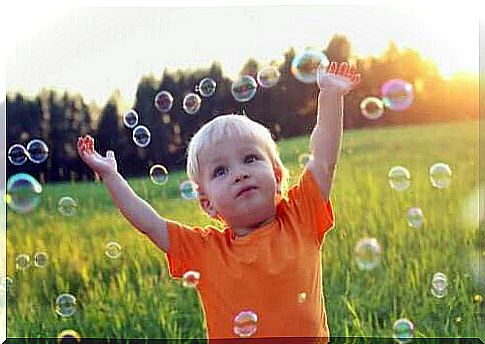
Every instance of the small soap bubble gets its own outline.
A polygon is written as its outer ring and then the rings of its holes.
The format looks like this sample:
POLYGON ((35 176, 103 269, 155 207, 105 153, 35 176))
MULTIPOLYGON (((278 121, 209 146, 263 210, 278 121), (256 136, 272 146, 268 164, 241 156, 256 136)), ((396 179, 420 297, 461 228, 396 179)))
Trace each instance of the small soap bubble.
POLYGON ((28 156, 31 161, 35 163, 39 164, 43 162, 48 158, 49 150, 47 145, 44 141, 37 139, 35 139, 30 141, 27 145, 28 156))
POLYGON ((198 112, 201 106, 201 99, 197 94, 193 93, 189 93, 184 97, 183 102, 183 108, 186 113, 192 115, 198 112))
POLYGON ((162 113, 166 113, 170 111, 172 109, 173 103, 173 97, 170 92, 166 91, 160 91, 160 92, 156 94, 154 102, 155 106, 158 111, 162 113))
POLYGON ((451 182, 451 176, 452 172, 448 164, 442 163, 436 163, 431 166, 429 170, 429 176, 432 186, 439 189, 448 188, 451 182))
POLYGON ((11 176, 8 180, 7 185, 6 203, 13 211, 20 213, 26 213, 35 209, 38 205, 40 201, 42 190, 42 185, 33 177, 25 173, 20 173, 11 176))
POLYGON ((298 296, 298 303, 304 303, 306 299, 307 295, 305 292, 301 292, 303 293, 299 293, 298 296))
POLYGON ((410 227, 418 229, 422 227, 424 220, 424 215, 421 208, 417 207, 412 207, 408 209, 407 214, 407 218, 408 224, 410 227))
POLYGON ((186 181, 181 182, 179 188, 181 197, 186 200, 192 200, 197 199, 198 195, 197 191, 196 191, 193 183, 189 180, 184 180, 186 181))
POLYGON ((408 170, 405 168, 401 166, 395 166, 390 169, 388 173, 389 183, 391 187, 392 188, 397 191, 404 191, 408 189, 411 183, 411 176, 408 170))
POLYGON ((233 82, 231 89, 231 92, 235 100, 239 102, 246 102, 250 100, 255 96, 257 88, 257 82, 252 76, 248 75, 243 75, 233 82))
POLYGON ((9 148, 8 153, 8 158, 10 162, 14 165, 19 166, 24 164, 28 159, 28 152, 25 148, 25 147, 20 144, 14 144, 9 148))
POLYGON ((393 326, 393 335, 394 339, 400 343, 409 343, 412 339, 414 336, 414 325, 410 320, 405 318, 401 318, 401 319, 396 320, 393 326))
POLYGON ((364 99, 363 99, 361 103, 360 102, 360 107, 362 115, 367 118, 373 120, 375 120, 379 118, 383 115, 384 110, 384 106, 382 100, 376 97, 368 97, 364 99))
POLYGON ((139 119, 138 113, 134 110, 128 110, 123 116, 123 122, 126 127, 131 129, 135 127, 138 123, 139 119))
POLYGON ((371 238, 367 237, 360 240, 356 245, 354 251, 356 262, 360 270, 371 270, 377 267, 380 261, 382 249, 379 243, 375 238, 371 238))
POLYGON ((278 82, 280 78, 280 73, 277 67, 273 66, 269 66, 262 68, 257 74, 257 81, 260 86, 264 88, 270 88, 276 85, 278 82))
POLYGON ((106 244, 105 250, 105 254, 108 258, 112 259, 116 259, 120 257, 122 253, 122 246, 115 242, 110 242, 106 244))
POLYGON ((17 254, 15 261, 15 265, 17 270, 25 270, 31 266, 30 260, 30 256, 26 254, 19 254, 18 256, 17 254))
POLYGON ((76 344, 81 342, 81 337, 78 332, 68 329, 64 330, 58 334, 57 339, 57 343, 60 344, 76 344))
POLYGON ((36 252, 34 255, 34 265, 39 268, 44 268, 47 266, 49 259, 48 254, 45 252, 36 252))
POLYGON ((324 68, 328 68, 329 62, 325 54, 319 51, 311 49, 307 49, 302 53, 295 56, 292 62, 291 67, 291 71, 294 77, 301 82, 308 84, 315 83, 317 80, 317 72, 320 65, 324 68))
POLYGON ((63 317, 69 317, 73 315, 76 311, 76 304, 77 302, 76 297, 71 294, 67 293, 65 293, 60 295, 56 298, 55 305, 55 310, 57 314, 63 317))
POLYGON ((381 88, 381 97, 385 106, 390 109, 396 111, 402 111, 408 109, 411 105, 414 99, 414 93, 412 84, 400 79, 390 79, 383 84, 381 88))
POLYGON ((67 196, 63 196, 65 197, 61 197, 58 203, 58 211, 64 216, 69 217, 75 215, 77 210, 78 205, 76 201, 71 197, 67 196))
POLYGON ((311 155, 310 154, 302 153, 304 154, 300 154, 298 158, 298 161, 300 168, 304 168, 309 161, 310 161, 311 157, 311 155))
POLYGON ((200 272, 191 270, 190 270, 186 272, 185 272, 183 276, 182 283, 183 281, 183 287, 190 288, 194 288, 198 285, 200 278, 200 272))
POLYGON ((151 140, 151 134, 149 130, 146 126, 140 125, 138 125, 133 131, 133 140, 137 146, 141 147, 143 148, 148 146, 151 140))
POLYGON ((256 313, 250 310, 245 310, 237 314, 234 319, 234 325, 233 329, 235 334, 240 337, 249 337, 253 335, 257 331, 258 321, 258 317, 256 313))
POLYGON ((209 97, 213 95, 215 93, 216 89, 216 82, 211 78, 205 78, 200 81, 198 86, 198 90, 203 97, 209 97))
POLYGON ((167 168, 162 165, 158 164, 151 166, 149 173, 151 179, 153 183, 159 185, 163 185, 167 183, 169 178, 169 173, 167 169, 167 168))
POLYGON ((431 283, 431 288, 430 290, 433 296, 437 298, 441 298, 445 296, 447 292, 447 287, 448 283, 446 275, 440 272, 436 272, 433 276, 431 283))

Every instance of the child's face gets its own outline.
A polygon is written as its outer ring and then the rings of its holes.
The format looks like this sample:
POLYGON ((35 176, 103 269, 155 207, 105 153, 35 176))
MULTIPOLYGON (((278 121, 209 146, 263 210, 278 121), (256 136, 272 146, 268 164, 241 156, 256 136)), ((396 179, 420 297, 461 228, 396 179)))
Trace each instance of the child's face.
POLYGON ((251 138, 234 137, 229 139, 219 141, 209 147, 204 147, 199 156, 199 163, 201 167, 201 174, 202 182, 199 191, 199 201, 206 212, 212 217, 220 215, 231 228, 244 228, 251 227, 274 216, 276 207, 275 195, 280 181, 279 175, 273 168, 273 164, 266 152, 251 138), (243 190, 250 187, 249 191, 243 192, 243 190))

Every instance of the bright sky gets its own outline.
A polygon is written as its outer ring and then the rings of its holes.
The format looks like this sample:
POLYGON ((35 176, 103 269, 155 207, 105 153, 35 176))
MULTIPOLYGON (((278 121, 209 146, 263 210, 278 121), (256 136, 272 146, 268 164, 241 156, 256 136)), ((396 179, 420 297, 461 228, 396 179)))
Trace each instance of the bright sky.
MULTIPOLYGON (((10 9, 4 15, 2 40, 5 44, 6 74, 6 90, 21 91, 33 97, 42 88, 53 88, 81 93, 87 102, 93 100, 102 106, 117 87, 128 104, 133 103, 137 85, 142 76, 152 73, 159 78, 165 68, 187 68, 208 67, 214 59, 220 61, 227 76, 234 77, 250 56, 263 63, 282 59, 282 53, 292 46, 299 51, 308 46, 324 48, 334 32, 346 34, 352 42, 354 54, 361 56, 378 55, 385 50, 390 40, 394 40, 400 48, 415 48, 424 57, 435 61, 443 75, 447 77, 458 71, 478 73, 479 63, 479 12, 485 8, 461 2, 459 7, 428 4, 425 8, 417 1, 393 6, 389 1, 374 2, 372 6, 354 1, 337 6, 329 2, 308 3, 302 2, 285 3, 265 0, 244 2, 244 7, 227 7, 223 1, 212 0, 202 5, 194 1, 170 2, 163 8, 155 1, 129 2, 100 1, 101 7, 68 8, 61 2, 49 1, 40 3, 8 5, 10 9)), ((85 2, 76 5, 95 6, 100 2, 85 2)))

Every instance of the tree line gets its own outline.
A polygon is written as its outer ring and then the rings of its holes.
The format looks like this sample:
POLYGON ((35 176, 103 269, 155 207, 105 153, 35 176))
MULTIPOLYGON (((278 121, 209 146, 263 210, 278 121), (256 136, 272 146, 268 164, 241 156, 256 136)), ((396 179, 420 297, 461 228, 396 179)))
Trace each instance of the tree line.
MULTIPOLYGON (((51 182, 92 180, 95 176, 79 158, 76 149, 77 136, 89 134, 96 138, 98 152, 104 154, 108 148, 116 152, 120 172, 126 177, 146 176, 152 164, 162 164, 170 170, 184 170, 186 161, 186 148, 190 139, 201 125, 221 114, 235 113, 244 114, 268 127, 276 140, 310 134, 316 121, 318 85, 314 84, 305 84, 295 79, 290 70, 296 51, 290 47, 283 55, 283 62, 270 62, 281 72, 279 82, 271 88, 258 88, 255 97, 249 101, 242 103, 235 100, 231 93, 232 80, 223 74, 221 64, 215 61, 208 68, 193 70, 165 70, 162 76, 146 75, 139 81, 134 102, 131 108, 139 114, 139 123, 148 127, 151 133, 151 143, 145 148, 138 147, 132 140, 132 130, 122 124, 123 113, 120 93, 116 90, 101 109, 96 103, 86 104, 82 95, 45 89, 39 92, 33 99, 24 96, 20 93, 8 94, 6 99, 7 133, 7 149, 15 143, 26 145, 31 139, 41 139, 49 146, 49 158, 41 164, 35 164, 29 161, 19 167, 7 162, 7 178, 13 174, 21 172, 29 173, 43 182, 51 182), (211 77, 217 84, 215 95, 203 99, 200 110, 194 115, 187 114, 182 107, 182 100, 187 93, 192 92, 201 79, 211 77), (167 90, 174 96, 173 106, 169 113, 163 114, 156 109, 154 103, 155 95, 162 90, 167 90)), ((434 63, 421 57, 418 52, 412 49, 400 50, 394 42, 390 42, 386 51, 381 56, 353 57, 350 40, 343 34, 334 34, 323 51, 330 61, 350 61, 362 75, 362 81, 358 88, 345 96, 344 129, 350 129, 377 126, 396 125, 450 121, 478 120, 478 77, 464 76, 452 79, 444 79, 434 63), (384 115, 377 120, 370 120, 361 115, 360 102, 368 96, 380 97, 380 87, 387 80, 396 78, 405 80, 414 86, 415 100, 408 110, 396 113, 386 108, 384 115)), ((241 70, 239 75, 250 75, 256 78, 257 73, 263 66, 253 58, 249 58, 241 70)))

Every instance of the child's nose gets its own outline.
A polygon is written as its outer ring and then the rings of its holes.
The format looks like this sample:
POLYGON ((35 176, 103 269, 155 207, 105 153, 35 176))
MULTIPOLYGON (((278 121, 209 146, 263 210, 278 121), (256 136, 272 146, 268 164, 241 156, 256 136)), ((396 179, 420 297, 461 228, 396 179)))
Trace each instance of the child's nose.
POLYGON ((235 174, 235 182, 240 182, 242 180, 249 178, 249 174, 245 171, 237 171, 235 174))

